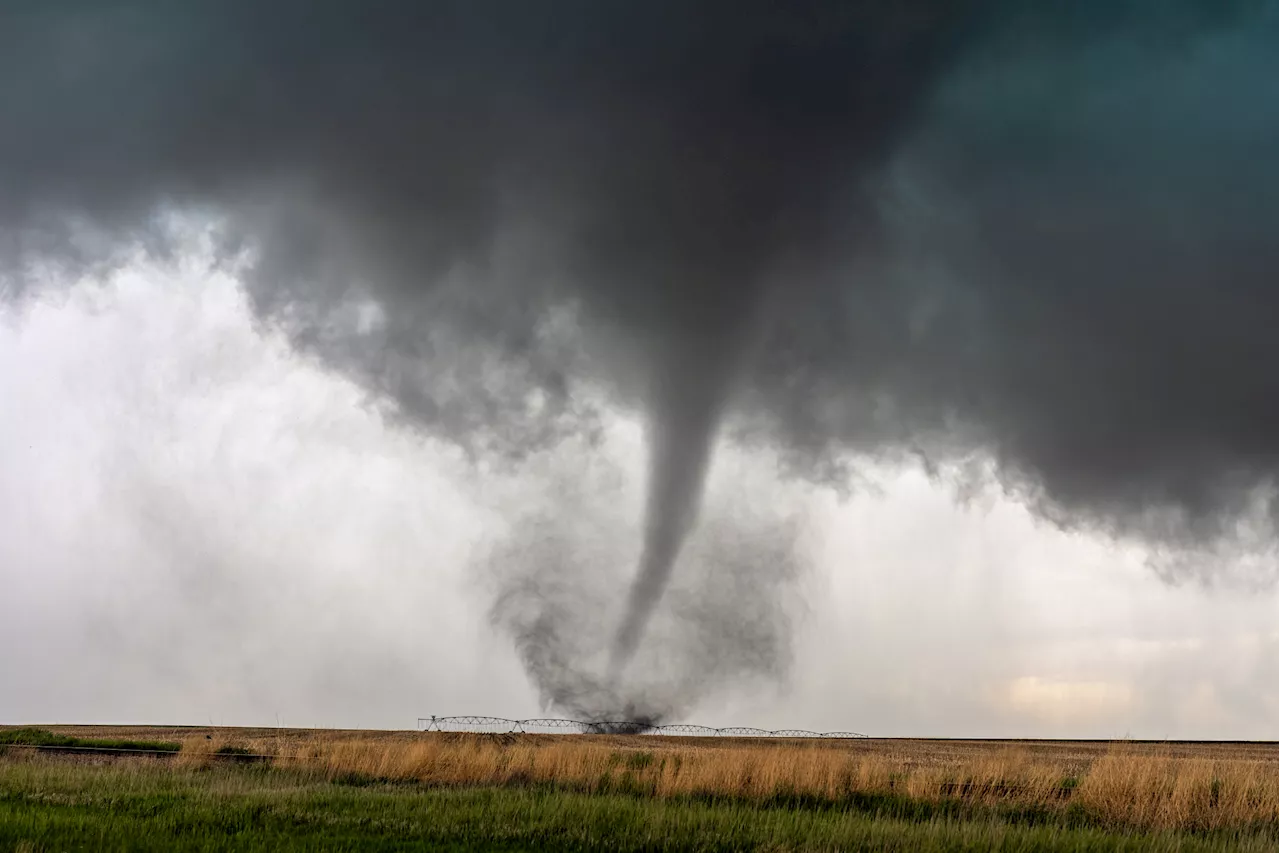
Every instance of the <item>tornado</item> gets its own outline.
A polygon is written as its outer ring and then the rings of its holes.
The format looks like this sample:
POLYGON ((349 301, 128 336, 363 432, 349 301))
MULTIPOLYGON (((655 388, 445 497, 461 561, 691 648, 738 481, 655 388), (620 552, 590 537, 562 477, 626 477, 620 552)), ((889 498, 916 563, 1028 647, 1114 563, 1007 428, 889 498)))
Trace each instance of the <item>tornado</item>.
POLYGON ((1267 556, 1265 581, 1273 583, 1277 534, 1276 206, 1275 2, 1206 0, 866 0, 680 0, 410 2, 406 0, 49 0, 5 4, 0 32, 0 301, 36 299, 45 267, 92 279, 140 253, 181 258, 182 244, 165 229, 175 212, 208 221, 215 252, 243 260, 244 297, 257 318, 308 358, 355 383, 398 426, 458 447, 478 467, 546 475, 533 461, 591 443, 618 412, 646 423, 647 472, 641 517, 608 533, 609 549, 580 548, 581 517, 555 498, 526 525, 494 524, 493 539, 515 536, 495 580, 495 625, 510 636, 545 703, 605 719, 653 710, 637 649, 662 637, 677 710, 715 681, 783 671, 785 620, 768 618, 797 561, 786 525, 747 524, 702 546, 690 533, 724 515, 703 501, 704 483, 728 420, 808 485, 843 489, 862 460, 922 458, 937 476, 975 459, 990 463, 991 479, 1042 519, 1171 555, 1161 577, 1212 580, 1238 551, 1267 556), (690 607, 662 609, 676 581, 702 577, 690 607), (604 577, 608 592, 580 592, 604 577))
POLYGON ((689 340, 670 348, 652 378, 648 431, 649 468, 641 555, 612 651, 610 672, 618 680, 642 639, 647 621, 661 599, 687 535, 696 524, 719 421, 732 378, 732 366, 738 351, 733 328, 700 340, 689 340))

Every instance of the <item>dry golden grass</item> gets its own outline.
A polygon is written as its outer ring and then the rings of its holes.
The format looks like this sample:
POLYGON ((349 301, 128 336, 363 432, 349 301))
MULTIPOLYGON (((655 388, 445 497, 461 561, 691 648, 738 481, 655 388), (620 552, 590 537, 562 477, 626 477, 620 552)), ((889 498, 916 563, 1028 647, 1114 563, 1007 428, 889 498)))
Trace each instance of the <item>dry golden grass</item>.
MULTIPOLYGON (((1086 761, 1053 759, 1024 746, 991 744, 945 763, 921 761, 917 754, 830 748, 827 744, 801 741, 742 744, 667 742, 660 738, 500 737, 431 734, 372 738, 318 733, 311 736, 239 739, 234 745, 274 758, 279 765, 311 769, 330 778, 355 777, 450 786, 548 784, 590 791, 629 789, 660 797, 711 796, 758 800, 787 795, 833 801, 859 794, 891 794, 933 801, 949 798, 970 802, 1065 810, 1074 804, 1109 823, 1149 829, 1215 829, 1274 823, 1280 818, 1280 789, 1275 758, 1240 757, 1210 758, 1181 754, 1176 749, 1115 745, 1086 761)), ((178 760, 194 766, 209 763, 229 739, 199 735, 186 739, 178 760)))
POLYGON ((1280 823, 1280 781, 1275 743, 1151 743, 883 740, 830 741, 634 736, 556 736, 250 729, 144 729, 57 727, 73 735, 148 737, 183 741, 177 762, 196 767, 214 763, 218 749, 230 746, 271 757, 276 764, 310 770, 330 778, 359 777, 452 786, 546 784, 591 791, 626 789, 661 797, 710 796, 754 799, 788 795, 833 800, 866 794, 1065 810, 1075 807, 1113 824, 1154 829, 1215 829, 1280 823))
POLYGON ((215 760, 215 755, 218 749, 231 744, 226 738, 209 736, 189 736, 181 739, 181 748, 174 761, 177 766, 190 767, 200 767, 207 766, 215 760))
POLYGON ((1079 802, 1109 819, 1145 826, 1215 829, 1277 820, 1277 777, 1274 763, 1247 760, 1177 759, 1169 757, 1135 756, 1119 750, 1096 761, 1081 780, 1076 796, 1079 802))

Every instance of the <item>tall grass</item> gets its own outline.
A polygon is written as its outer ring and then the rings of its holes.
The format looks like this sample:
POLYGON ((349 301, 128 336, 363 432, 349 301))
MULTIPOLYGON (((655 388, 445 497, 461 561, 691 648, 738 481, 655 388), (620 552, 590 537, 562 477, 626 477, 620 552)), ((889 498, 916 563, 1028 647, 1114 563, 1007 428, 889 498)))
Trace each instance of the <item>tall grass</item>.
MULTIPOLYGON (((1075 774, 1055 762, 1038 759, 1016 747, 994 747, 948 766, 925 766, 883 753, 842 751, 802 743, 708 748, 690 744, 621 746, 585 738, 496 738, 429 735, 395 740, 317 737, 286 743, 267 741, 237 743, 242 750, 271 756, 277 764, 312 772, 332 781, 410 781, 436 786, 545 786, 592 793, 628 792, 665 799, 687 797, 760 801, 786 799, 837 803, 857 796, 888 795, 932 802, 949 801, 1039 810, 1068 816, 1084 814, 1110 825, 1147 829, 1201 830, 1276 825, 1280 817, 1280 792, 1275 763, 1256 760, 1177 757, 1118 746, 1075 774)), ((231 744, 202 737, 185 742, 178 760, 191 767, 210 764, 231 744)))
MULTIPOLYGON (((538 786, 424 788, 418 785, 334 785, 315 772, 241 766, 213 761, 208 769, 182 768, 167 758, 83 760, 67 755, 50 756, 16 751, 0 761, 0 850, 16 849, 38 853, 67 850, 122 851, 285 851, 522 850, 609 851, 613 853, 703 853, 751 850, 823 853, 864 850, 927 853, 955 850, 1217 853, 1275 850, 1274 833, 1266 830, 1205 833, 1115 831, 1104 827, 1006 820, 980 810, 928 809, 904 813, 877 809, 757 808, 747 800, 699 800, 567 791, 538 786)), ((620 760, 632 772, 646 770, 646 758, 620 760)))
POLYGON ((1134 757, 1117 751, 1097 759, 1081 781, 1075 797, 1086 807, 1110 819, 1145 826, 1212 829, 1277 821, 1278 784, 1275 766, 1264 762, 1240 760, 1229 761, 1161 756, 1134 757))

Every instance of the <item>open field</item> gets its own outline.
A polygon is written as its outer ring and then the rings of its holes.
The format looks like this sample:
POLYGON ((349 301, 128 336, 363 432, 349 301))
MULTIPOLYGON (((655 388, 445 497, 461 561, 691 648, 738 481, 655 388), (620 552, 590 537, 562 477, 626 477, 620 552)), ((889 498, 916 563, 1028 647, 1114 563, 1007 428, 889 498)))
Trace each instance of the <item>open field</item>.
POLYGON ((85 738, 186 742, 210 739, 228 743, 254 743, 273 753, 304 743, 360 741, 365 743, 414 744, 434 739, 547 746, 588 743, 625 749, 668 750, 686 748, 701 750, 802 748, 815 751, 833 751, 858 757, 875 756, 910 767, 960 766, 1000 752, 1013 752, 1054 765, 1070 775, 1081 775, 1097 758, 1120 751, 1131 755, 1268 763, 1273 776, 1279 765, 1280 744, 1275 742, 1233 741, 1176 742, 1158 741, 1004 740, 888 738, 832 739, 805 739, 627 735, 482 735, 432 733, 398 730, 364 730, 182 726, 51 725, 40 728, 61 735, 85 738))
POLYGON ((8 748, 0 757, 0 849, 109 849, 108 838, 120 849, 314 849, 317 843, 349 849, 617 849, 636 850, 1055 849, 1192 850, 1275 849, 1278 824, 1277 746, 1273 743, 1145 743, 881 740, 831 741, 595 735, 559 736, 142 727, 50 727, 42 737, 181 745, 177 754, 137 756, 8 748))
POLYGON ((763 807, 732 801, 661 800, 622 794, 586 794, 542 788, 428 788, 387 785, 353 786, 333 783, 292 771, 232 765, 201 770, 159 766, 155 759, 74 764, 45 760, 0 762, 0 848, 25 851, 314 850, 400 850, 739 851, 988 851, 1262 851, 1275 849, 1273 831, 1124 833, 1104 828, 1028 820, 961 810, 910 809, 906 803, 883 802, 879 807, 832 809, 780 804, 763 807))

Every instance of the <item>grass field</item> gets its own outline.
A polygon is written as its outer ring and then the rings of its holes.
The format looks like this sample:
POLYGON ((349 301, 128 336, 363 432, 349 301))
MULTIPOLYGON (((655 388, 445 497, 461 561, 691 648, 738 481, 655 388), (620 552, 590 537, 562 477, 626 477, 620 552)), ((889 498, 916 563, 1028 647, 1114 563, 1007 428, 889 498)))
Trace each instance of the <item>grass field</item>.
POLYGON ((103 741, 182 745, 176 754, 123 755, 65 750, 57 753, 0 745, 0 850, 213 849, 792 850, 1274 850, 1279 828, 1276 744, 1110 744, 1071 742, 863 741, 778 741, 620 736, 484 736, 402 733, 63 727, 43 734, 0 735, 0 741, 68 737, 81 746, 103 741))

